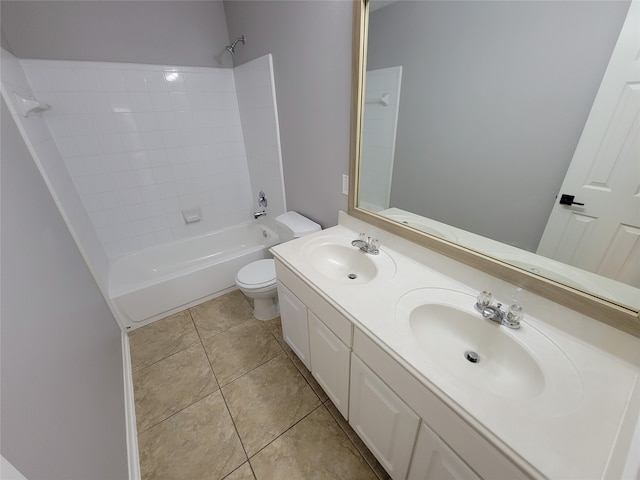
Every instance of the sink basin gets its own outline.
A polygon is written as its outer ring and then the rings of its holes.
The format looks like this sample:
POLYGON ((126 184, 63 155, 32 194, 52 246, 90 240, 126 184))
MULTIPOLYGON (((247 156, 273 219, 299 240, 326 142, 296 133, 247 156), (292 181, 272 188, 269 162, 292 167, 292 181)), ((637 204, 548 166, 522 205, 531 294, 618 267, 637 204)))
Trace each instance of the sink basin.
POLYGON ((573 364, 549 339, 524 321, 519 330, 513 330, 484 318, 473 308, 475 297, 466 293, 442 289, 430 288, 411 291, 399 299, 396 310, 396 320, 413 338, 421 359, 428 364, 429 373, 437 374, 463 389, 471 388, 504 399, 522 400, 535 398, 552 389, 555 397, 562 390, 566 407, 571 408, 578 403, 582 390, 582 382, 573 364), (565 381, 558 375, 559 370, 566 374, 565 381))
POLYGON ((328 244, 313 249, 309 257, 310 262, 314 268, 324 275, 335 280, 346 281, 350 283, 365 283, 370 281, 377 275, 377 268, 371 259, 364 253, 354 247, 350 247, 339 245, 328 244))
POLYGON ((303 257, 309 262, 313 269, 328 279, 347 284, 356 285, 364 284, 373 280, 383 273, 385 278, 391 278, 395 273, 395 263, 382 249, 378 255, 368 254, 351 245, 351 239, 343 237, 333 238, 321 238, 306 244, 303 248, 303 257))
POLYGON ((491 322, 449 305, 425 304, 414 308, 409 315, 409 323, 416 338, 437 363, 469 381, 482 385, 500 396, 523 397, 531 397, 539 394, 544 386, 544 375, 532 355, 512 337, 504 332, 497 323, 491 322))

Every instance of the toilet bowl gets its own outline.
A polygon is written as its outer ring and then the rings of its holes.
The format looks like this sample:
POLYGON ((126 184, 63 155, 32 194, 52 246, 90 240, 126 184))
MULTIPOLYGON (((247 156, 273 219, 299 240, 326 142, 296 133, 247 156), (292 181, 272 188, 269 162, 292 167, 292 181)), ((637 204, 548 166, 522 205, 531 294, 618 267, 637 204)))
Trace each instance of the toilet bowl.
MULTIPOLYGON (((260 320, 269 320, 279 316, 279 308, 277 294, 275 264, 274 259, 263 259, 251 263, 241 268, 236 276, 236 285, 246 297, 253 299, 254 307, 254 317, 260 320)), ((321 226, 296 212, 291 211, 278 216, 275 220, 278 235, 281 243, 290 240, 310 234, 321 230, 321 226)))
POLYGON ((246 297, 253 299, 254 307, 254 317, 260 320, 269 320, 278 316, 279 312, 277 297, 275 263, 273 259, 263 259, 251 263, 242 268, 236 275, 236 284, 246 297))

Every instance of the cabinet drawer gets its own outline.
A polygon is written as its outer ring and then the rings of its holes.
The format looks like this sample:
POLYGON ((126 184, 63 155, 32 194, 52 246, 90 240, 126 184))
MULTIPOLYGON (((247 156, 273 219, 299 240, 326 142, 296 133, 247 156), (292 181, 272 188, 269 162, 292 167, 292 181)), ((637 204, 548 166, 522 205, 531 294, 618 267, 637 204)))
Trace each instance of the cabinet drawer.
POLYGON ((333 306, 326 300, 313 290, 301 279, 293 272, 281 262, 276 259, 275 263, 276 267, 276 273, 278 281, 282 283, 312 311, 316 314, 329 329, 347 346, 351 348, 353 335, 353 327, 351 322, 333 306))

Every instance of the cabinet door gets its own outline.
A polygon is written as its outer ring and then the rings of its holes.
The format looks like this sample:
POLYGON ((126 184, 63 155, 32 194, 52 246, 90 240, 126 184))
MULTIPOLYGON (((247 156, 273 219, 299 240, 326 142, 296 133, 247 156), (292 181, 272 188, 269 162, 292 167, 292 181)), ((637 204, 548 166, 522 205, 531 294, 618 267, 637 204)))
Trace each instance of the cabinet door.
POLYGON ((310 310, 308 310, 310 354, 313 375, 343 416, 348 420, 349 377, 350 371, 350 349, 310 310))
POLYGON ((389 474, 394 480, 398 480, 406 478, 420 419, 375 373, 373 373, 357 356, 352 353, 351 364, 351 380, 349 418, 349 422, 356 432, 369 448, 389 474))
POLYGON ((407 480, 481 480, 479 476, 464 463, 453 450, 452 450, 424 423, 422 423, 420 429, 413 456, 409 473, 407 480))
POLYGON ((286 342, 309 370, 311 369, 309 350, 309 342, 307 312, 306 306, 289 290, 282 283, 278 282, 277 286, 283 335, 286 342))

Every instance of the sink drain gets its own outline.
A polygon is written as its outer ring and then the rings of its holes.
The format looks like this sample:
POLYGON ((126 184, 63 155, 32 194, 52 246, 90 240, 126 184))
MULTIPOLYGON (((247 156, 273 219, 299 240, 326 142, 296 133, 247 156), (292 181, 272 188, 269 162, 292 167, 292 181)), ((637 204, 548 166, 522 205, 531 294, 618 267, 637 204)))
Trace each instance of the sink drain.
POLYGON ((351 273, 347 275, 348 278, 352 280, 357 279, 357 274, 353 273, 351 273))
POLYGON ((479 361, 479 356, 476 352, 472 351, 467 351, 464 353, 465 359, 472 363, 478 363, 479 361))

